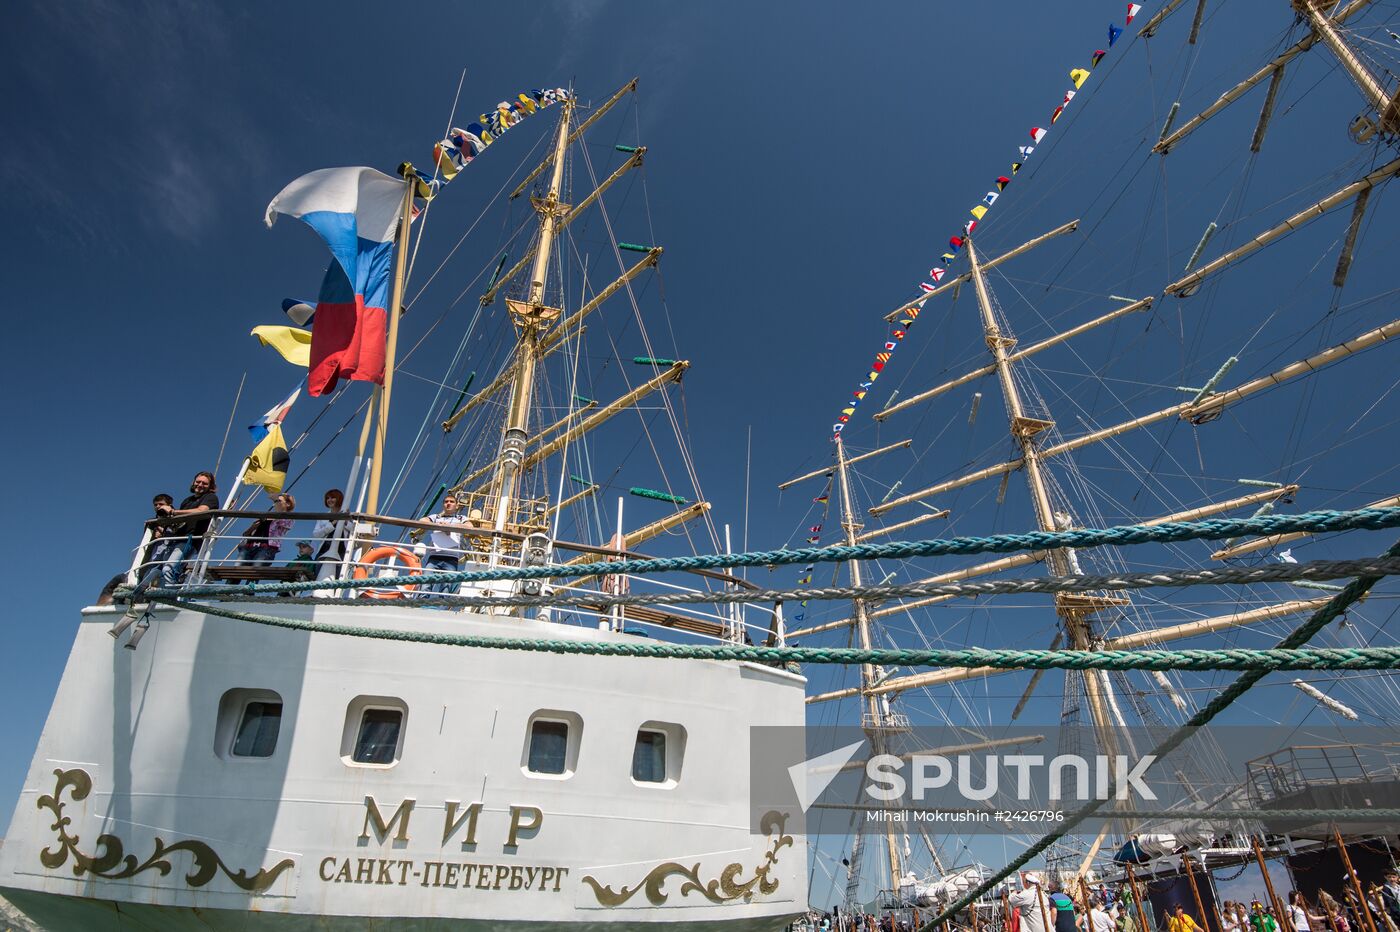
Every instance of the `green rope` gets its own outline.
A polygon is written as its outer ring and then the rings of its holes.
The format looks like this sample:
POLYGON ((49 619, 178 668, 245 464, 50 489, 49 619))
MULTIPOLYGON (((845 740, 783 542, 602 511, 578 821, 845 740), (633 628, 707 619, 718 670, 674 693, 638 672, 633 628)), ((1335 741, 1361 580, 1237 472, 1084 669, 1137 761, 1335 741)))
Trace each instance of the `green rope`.
POLYGON ((523 567, 382 577, 359 580, 338 580, 187 587, 179 591, 186 596, 390 587, 405 584, 426 584, 621 574, 637 574, 751 566, 772 566, 805 563, 997 553, 1207 540, 1253 535, 1269 535, 1298 532, 1323 533, 1360 529, 1375 530, 1400 527, 1400 508, 1393 507, 1221 519, 1050 532, 1045 531, 815 548, 597 562, 570 566, 565 570, 559 566, 523 567))
POLYGON ((1271 671, 1400 669, 1400 647, 1250 650, 1111 650, 925 649, 913 650, 891 649, 771 647, 731 644, 703 645, 493 637, 333 624, 252 613, 163 598, 155 601, 205 614, 264 625, 318 633, 459 647, 605 656, 851 665, 872 664, 943 668, 1165 670, 1246 670, 1271 671))
MULTIPOLYGON (((481 596, 434 592, 430 600, 437 606, 469 608, 584 606, 593 611, 598 607, 785 602, 816 600, 884 599, 946 595, 965 597, 1010 594, 1109 591, 1159 587, 1246 585, 1285 582, 1298 586, 1321 586, 1304 580, 1353 578, 1362 575, 1400 575, 1400 560, 1367 559, 1268 564, 1255 566, 1193 569, 1165 572, 1056 576, 966 582, 817 587, 715 591, 649 592, 642 594, 613 594, 569 587, 544 595, 481 596)), ((270 600, 270 604, 354 604, 369 607, 404 607, 396 601, 338 597, 300 598, 290 603, 285 594, 270 600)), ((214 593, 201 592, 201 598, 217 601, 249 601, 253 599, 236 586, 222 586, 214 593)), ((151 589, 154 595, 178 598, 187 591, 181 588, 151 589)), ((438 573, 413 578, 420 585, 438 581, 438 573)), ((1341 586, 1325 586, 1326 591, 1341 591, 1341 586)), ((801 636, 801 629, 787 636, 801 636)), ((381 576, 374 581, 383 586, 381 576)))
MULTIPOLYGON (((969 892, 919 928, 917 932, 932 932, 941 923, 950 919, 1000 882, 1043 852, 1103 806, 1105 800, 1094 800, 1070 815, 1053 831, 1045 835, 1001 870, 969 892)), ((1207 724, 1261 680, 1269 671, 1257 667, 1244 673, 1149 753, 1159 760, 1188 739, 1196 729, 1207 724)), ((1289 650, 1300 648, 1368 592, 1381 577, 1363 576, 1356 579, 1279 643, 1278 649, 1289 650)), ((1400 541, 1383 554, 1385 558, 1400 556, 1400 541)), ((1117 777, 1115 773, 1105 796, 1116 796, 1117 777)))

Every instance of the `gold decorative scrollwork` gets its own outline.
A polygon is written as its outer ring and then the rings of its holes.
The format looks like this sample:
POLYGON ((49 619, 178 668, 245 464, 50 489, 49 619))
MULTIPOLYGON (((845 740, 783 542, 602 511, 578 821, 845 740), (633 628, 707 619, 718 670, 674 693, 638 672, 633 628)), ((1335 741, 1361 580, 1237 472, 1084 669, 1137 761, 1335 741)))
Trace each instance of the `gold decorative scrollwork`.
POLYGON ((88 798, 92 788, 92 779, 86 771, 58 769, 54 771, 57 781, 53 795, 44 795, 37 801, 38 808, 51 810, 56 820, 51 827, 57 833, 57 847, 41 850, 39 858, 44 867, 53 870, 62 866, 72 857, 74 875, 80 877, 86 874, 113 880, 124 879, 155 869, 161 876, 168 876, 173 867, 169 859, 172 854, 187 852, 194 858, 191 869, 184 879, 191 888, 207 885, 220 871, 241 890, 259 893, 269 888, 281 873, 295 865, 293 859, 285 859, 269 869, 261 870, 250 876, 246 870, 232 871, 209 845, 199 841, 187 840, 168 844, 156 836, 154 852, 142 862, 134 855, 125 854, 123 843, 117 835, 103 834, 97 838, 97 854, 89 856, 78 849, 80 838, 67 832, 73 821, 64 812, 63 792, 70 789, 73 802, 88 798))
POLYGON ((670 896, 661 890, 665 881, 675 875, 685 878, 678 891, 683 898, 695 891, 712 903, 721 904, 742 898, 746 902, 751 901, 756 892, 767 896, 779 889, 780 881, 770 875, 781 850, 794 844, 793 838, 784 832, 788 813, 769 811, 760 819, 760 827, 771 845, 751 878, 745 881, 740 879, 744 871, 743 863, 731 863, 722 870, 718 878, 705 882, 700 878, 700 863, 688 867, 672 861, 655 867, 635 885, 617 891, 601 884, 593 876, 585 876, 582 880, 590 886, 599 904, 608 907, 616 907, 626 902, 642 889, 651 905, 662 906, 670 896))

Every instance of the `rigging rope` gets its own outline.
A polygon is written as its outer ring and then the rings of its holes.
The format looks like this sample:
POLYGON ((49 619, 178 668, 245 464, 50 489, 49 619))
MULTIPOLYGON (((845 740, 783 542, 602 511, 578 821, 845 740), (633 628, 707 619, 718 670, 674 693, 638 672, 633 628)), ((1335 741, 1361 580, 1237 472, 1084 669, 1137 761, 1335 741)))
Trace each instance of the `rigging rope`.
MULTIPOLYGON (((608 606, 719 604, 821 600, 879 599, 946 595, 974 597, 983 595, 1076 592, 1204 585, 1253 585, 1280 582, 1333 580, 1364 575, 1400 575, 1400 559, 1370 559, 1312 562, 1130 574, 1052 576, 1023 579, 929 584, 842 586, 778 590, 772 589, 634 594, 612 594, 590 590, 559 591, 548 595, 490 597, 434 594, 433 603, 476 608, 515 607, 537 608, 586 604, 608 606)), ((247 601, 251 586, 223 585, 200 589, 199 596, 217 601, 247 601)), ((416 575, 411 578, 419 585, 451 583, 460 571, 416 575)), ((300 600, 315 603, 393 605, 388 601, 369 603, 356 598, 300 600)), ((188 588, 154 588, 151 594, 175 598, 192 594, 188 588)), ((367 581, 370 586, 382 589, 386 576, 367 581)), ((276 602, 286 603, 285 595, 276 602)))
MULTIPOLYGON (((1106 800, 1094 800, 1077 810, 1052 832, 1048 833, 999 871, 920 927, 916 932, 933 932, 939 924, 951 918, 1001 881, 1045 851, 1077 825, 1095 813, 1106 800)), ((1263 678, 1268 671, 1254 668, 1244 673, 1150 752, 1159 759, 1182 744, 1200 727, 1208 723, 1232 704, 1263 678)), ((1278 649, 1299 649, 1321 630, 1344 613, 1350 606, 1360 599, 1379 581, 1378 577, 1367 576, 1357 578, 1279 643, 1278 649)), ((1107 796, 1114 796, 1119 782, 1116 773, 1110 780, 1107 796)), ((1386 558, 1400 556, 1400 541, 1384 553, 1386 558)))
POLYGON ((1333 669, 1355 670, 1400 669, 1400 647, 1245 650, 1026 650, 973 648, 954 650, 766 647, 730 644, 698 645, 498 637, 332 624, 244 612, 166 598, 152 598, 162 604, 234 620, 301 631, 444 646, 600 656, 852 665, 868 663, 943 668, 1165 670, 1242 670, 1258 672, 1333 669))
MULTIPOLYGON (((1202 520, 1057 531, 1041 531, 909 541, 675 557, 592 562, 568 567, 569 576, 658 573, 670 571, 894 558, 1003 553, 1070 548, 1080 549, 1147 543, 1169 543, 1257 535, 1269 536, 1294 532, 1325 533, 1359 529, 1376 530, 1400 527, 1400 507, 1340 511, 1322 510, 1289 515, 1276 514, 1234 519, 1211 518, 1202 520)), ((219 585, 191 586, 178 591, 185 596, 383 587, 404 584, 532 579, 560 577, 562 566, 542 566, 381 577, 370 579, 271 583, 237 586, 219 585)))

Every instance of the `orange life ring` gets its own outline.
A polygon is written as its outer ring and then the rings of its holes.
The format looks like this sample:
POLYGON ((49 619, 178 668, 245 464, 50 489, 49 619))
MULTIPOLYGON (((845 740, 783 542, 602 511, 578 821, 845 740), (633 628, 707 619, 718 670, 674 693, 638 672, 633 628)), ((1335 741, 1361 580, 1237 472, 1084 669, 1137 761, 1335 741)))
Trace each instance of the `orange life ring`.
MULTIPOLYGON (((351 575, 357 580, 368 578, 369 574, 365 564, 371 564, 395 556, 408 567, 410 575, 421 575, 421 563, 411 551, 402 548, 390 546, 379 546, 364 554, 351 575)), ((417 588, 415 584, 401 584, 398 588, 377 591, 372 589, 362 589, 362 596, 377 599, 403 599, 405 591, 411 591, 417 588)))

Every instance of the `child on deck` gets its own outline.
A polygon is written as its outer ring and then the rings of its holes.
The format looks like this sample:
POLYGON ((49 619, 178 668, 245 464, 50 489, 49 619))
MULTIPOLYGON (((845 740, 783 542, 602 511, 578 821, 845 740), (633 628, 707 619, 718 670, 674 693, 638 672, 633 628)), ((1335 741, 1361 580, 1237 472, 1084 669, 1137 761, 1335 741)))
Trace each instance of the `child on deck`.
POLYGON ((269 564, 275 560, 280 550, 281 542, 292 527, 292 520, 278 515, 295 510, 295 499, 289 493, 282 493, 275 496, 273 508, 274 514, 257 520, 248 528, 240 547, 244 555, 244 565, 269 564))

